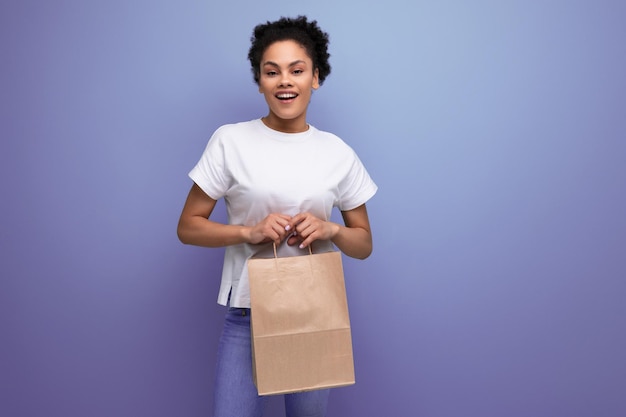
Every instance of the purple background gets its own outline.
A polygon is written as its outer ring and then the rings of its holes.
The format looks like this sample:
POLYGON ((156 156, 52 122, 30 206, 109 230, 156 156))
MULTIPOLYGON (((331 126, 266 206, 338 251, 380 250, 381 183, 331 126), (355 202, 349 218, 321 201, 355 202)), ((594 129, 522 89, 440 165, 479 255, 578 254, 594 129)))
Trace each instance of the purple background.
MULTIPOLYGON (((622 1, 388 1, 377 3, 320 1, 300 6, 293 2, 123 1, 3 1, 0 10, 1 74, 0 229, 0 415, 10 417, 210 416, 215 351, 223 310, 215 304, 223 251, 184 246, 176 240, 176 223, 191 181, 186 177, 214 129, 223 124, 264 115, 266 106, 252 81, 245 57, 253 25, 283 15, 310 14, 330 33, 333 73, 313 98, 309 120, 319 128, 335 132, 356 149, 381 189, 369 205, 376 252, 366 261, 345 260, 358 383, 333 393, 329 416, 505 417, 616 417, 626 415, 626 97, 626 7, 622 1)), ((283 407, 274 397, 269 412, 283 407)))

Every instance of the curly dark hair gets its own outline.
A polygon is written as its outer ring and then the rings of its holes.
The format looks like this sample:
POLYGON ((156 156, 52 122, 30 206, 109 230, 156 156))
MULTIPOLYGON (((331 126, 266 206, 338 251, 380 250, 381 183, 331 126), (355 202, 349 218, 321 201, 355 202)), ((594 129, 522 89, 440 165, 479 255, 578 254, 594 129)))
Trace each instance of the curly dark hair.
POLYGON ((324 81, 331 71, 329 60, 330 55, 328 51, 329 37, 327 33, 322 31, 315 20, 309 22, 306 16, 299 16, 295 18, 290 18, 282 17, 276 21, 257 25, 254 29, 248 56, 252 69, 254 80, 258 85, 260 78, 260 66, 263 54, 270 45, 277 41, 292 40, 303 46, 306 50, 313 63, 313 68, 319 70, 319 84, 322 85, 324 81))

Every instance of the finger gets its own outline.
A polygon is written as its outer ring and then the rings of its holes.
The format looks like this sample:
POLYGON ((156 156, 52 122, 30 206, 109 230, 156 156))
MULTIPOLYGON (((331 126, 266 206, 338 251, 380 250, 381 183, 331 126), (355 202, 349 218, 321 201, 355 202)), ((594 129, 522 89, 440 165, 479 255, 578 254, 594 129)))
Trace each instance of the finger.
POLYGON ((297 226, 298 233, 304 238, 306 238, 310 235, 315 232, 316 228, 315 225, 308 222, 304 222, 297 226))
POLYGON ((277 217, 277 221, 278 221, 284 226, 289 223, 290 219, 291 221, 291 216, 290 216, 282 214, 277 217))
POLYGON ((293 234, 289 236, 287 240, 288 245, 290 245, 292 246, 299 243, 302 239, 297 235, 295 234, 293 234))
POLYGON ((292 217, 289 222, 290 226, 290 228, 294 228, 302 222, 308 217, 308 213, 304 212, 305 213, 299 213, 292 217))
POLYGON ((285 227, 286 232, 287 231, 290 231, 297 232, 300 227, 299 227, 302 223, 303 219, 299 219, 292 218, 285 227))
POLYGON ((269 220, 269 224, 270 224, 272 228, 279 228, 283 230, 284 230, 289 221, 289 219, 282 216, 276 216, 270 219, 269 220))
POLYGON ((299 233, 302 241, 299 247, 304 248, 308 246, 319 237, 319 232, 314 225, 308 225, 304 230, 299 233))
POLYGON ((284 214, 274 214, 272 220, 273 221, 277 224, 284 230, 288 231, 289 230, 294 226, 292 224, 290 227, 290 222, 292 218, 291 216, 284 214))
POLYGON ((276 243, 280 243, 284 238, 286 236, 286 232, 283 226, 277 223, 276 224, 272 226, 273 238, 273 239, 276 243))
POLYGON ((313 234, 312 234, 302 241, 300 245, 299 246, 300 249, 303 249, 309 246, 315 239, 313 234))

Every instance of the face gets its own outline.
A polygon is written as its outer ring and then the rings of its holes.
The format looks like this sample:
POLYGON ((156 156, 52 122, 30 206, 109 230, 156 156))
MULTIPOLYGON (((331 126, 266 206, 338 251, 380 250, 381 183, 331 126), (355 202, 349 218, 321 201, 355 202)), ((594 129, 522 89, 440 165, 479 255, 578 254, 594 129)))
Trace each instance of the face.
POLYGON ((259 90, 264 96, 269 108, 269 114, 263 120, 270 128, 289 133, 302 132, 307 130, 306 113, 312 92, 319 87, 318 71, 313 69, 312 59, 307 54, 306 49, 296 42, 291 40, 274 42, 265 51, 261 61, 259 85, 259 90))

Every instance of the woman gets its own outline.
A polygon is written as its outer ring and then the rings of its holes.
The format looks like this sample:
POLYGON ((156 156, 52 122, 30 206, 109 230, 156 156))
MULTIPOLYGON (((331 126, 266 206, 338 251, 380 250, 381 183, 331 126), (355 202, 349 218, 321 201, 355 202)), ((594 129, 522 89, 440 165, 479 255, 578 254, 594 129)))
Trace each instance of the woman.
MULTIPOLYGON (((335 246, 348 256, 363 259, 372 252, 372 238, 365 204, 375 193, 377 188, 353 150, 335 135, 320 131, 307 123, 306 115, 312 92, 320 87, 330 72, 327 35, 315 23, 302 16, 294 19, 284 18, 255 27, 248 56, 256 82, 268 105, 268 114, 264 118, 220 127, 212 136, 201 158, 188 176, 194 181, 181 214, 178 227, 178 236, 183 243, 209 247, 226 247, 221 285, 217 302, 229 307, 220 341, 215 386, 215 416, 262 416, 263 397, 258 396, 252 377, 250 335, 250 302, 246 263, 249 258, 273 256, 273 242, 277 246, 278 256, 295 256, 307 254, 309 245, 315 253, 330 251, 335 246), (225 198, 229 221, 227 225, 212 221, 210 216, 219 198, 225 198), (329 221, 333 206, 342 212, 343 225, 329 221)), ((325 416, 328 390, 285 395, 286 416, 325 416)))

